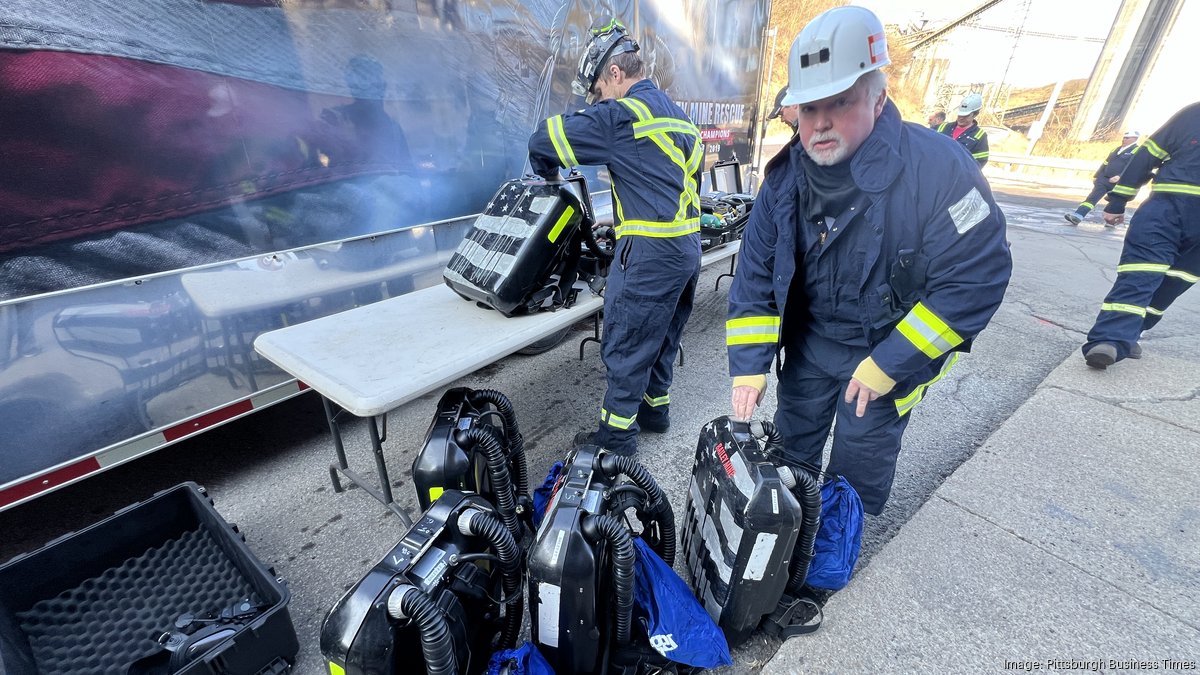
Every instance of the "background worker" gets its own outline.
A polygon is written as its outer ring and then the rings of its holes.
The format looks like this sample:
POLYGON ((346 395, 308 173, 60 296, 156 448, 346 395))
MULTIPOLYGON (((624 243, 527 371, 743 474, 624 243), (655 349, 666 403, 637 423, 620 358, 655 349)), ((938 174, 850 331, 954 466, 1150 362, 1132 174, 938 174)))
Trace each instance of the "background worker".
MULTIPOLYGON (((1110 191, 1119 180, 1121 174, 1131 158, 1137 146, 1137 141, 1140 135, 1137 131, 1127 131, 1123 136, 1121 145, 1112 151, 1094 175, 1094 186, 1092 190, 1074 212, 1066 213, 1064 217, 1070 225, 1078 225, 1095 206, 1099 199, 1110 191)), ((1106 227, 1116 227, 1105 222, 1106 227)))
POLYGON ((532 170, 546 178, 557 178, 560 166, 606 165, 611 177, 617 244, 605 291, 602 356, 607 372, 607 387, 596 433, 576 436, 576 443, 592 443, 622 454, 635 453, 638 430, 665 432, 669 424, 669 389, 682 331, 691 312, 700 263, 699 208, 698 190, 703 161, 703 147, 698 130, 680 108, 644 76, 637 43, 629 38, 623 25, 616 21, 592 31, 592 40, 580 60, 573 89, 591 105, 582 111, 548 118, 528 140, 532 170))
POLYGON ((982 107, 982 95, 977 93, 968 93, 962 100, 956 111, 957 119, 953 122, 943 122, 937 128, 937 132, 950 136, 959 142, 978 163, 980 168, 986 165, 990 154, 987 133, 977 125, 976 119, 982 107))
POLYGON ((787 104, 799 104, 799 133, 771 162, 743 237, 738 268, 730 293, 727 333, 734 416, 748 419, 761 399, 772 363, 782 349, 775 423, 784 435, 784 459, 792 465, 819 467, 831 425, 835 428, 827 471, 844 476, 860 495, 866 513, 880 514, 889 496, 909 412, 987 323, 1001 302, 1012 269, 1003 218, 978 167, 951 143, 918 124, 904 123, 886 93, 886 75, 879 69, 890 62, 881 22, 866 8, 848 5, 823 12, 802 30, 790 48, 787 104), (921 167, 942 167, 939 181, 927 181, 921 167))
POLYGON ((930 129, 937 130, 940 125, 945 122, 946 114, 944 111, 938 110, 931 114, 928 119, 928 124, 930 129))
POLYGON ((1115 280, 1082 349, 1087 366, 1102 370, 1125 358, 1141 358, 1141 349, 1138 343, 1141 333, 1156 324, 1173 301, 1200 279, 1200 110, 1199 101, 1185 107, 1137 148, 1109 195, 1104 213, 1105 223, 1114 226, 1123 222, 1127 203, 1153 175, 1151 194, 1135 213, 1125 238, 1115 280))
POLYGON ((797 131, 797 106, 793 105, 783 105, 782 101, 788 91, 786 85, 778 93, 775 99, 774 107, 767 118, 768 121, 778 118, 790 128, 793 134, 797 131))

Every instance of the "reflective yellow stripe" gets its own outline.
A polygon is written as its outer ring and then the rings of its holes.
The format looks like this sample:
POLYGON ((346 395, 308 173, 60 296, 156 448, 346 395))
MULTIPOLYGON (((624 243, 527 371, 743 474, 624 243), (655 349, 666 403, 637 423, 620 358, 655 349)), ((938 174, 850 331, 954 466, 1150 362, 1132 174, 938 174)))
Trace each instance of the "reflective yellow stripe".
POLYGON ((1132 305, 1120 303, 1103 303, 1101 307, 1101 311, 1111 311, 1129 313, 1144 317, 1147 313, 1145 308, 1132 305))
POLYGON ((329 671, 330 675, 345 675, 345 670, 341 666, 331 661, 329 663, 329 671))
POLYGON ((1132 197, 1136 195, 1137 187, 1130 186, 1118 185, 1111 192, 1118 195, 1128 197, 1132 197))
POLYGON ((444 492, 444 487, 429 487, 429 497, 431 502, 437 500, 444 492))
POLYGON ((781 319, 777 316, 754 316, 727 320, 726 325, 727 346, 751 344, 774 344, 778 342, 780 335, 781 319))
POLYGON ((1200 281, 1200 277, 1181 270, 1172 269, 1165 272, 1166 276, 1180 279, 1189 283, 1193 283, 1200 281))
POLYGON ((1160 160, 1165 162, 1170 159, 1170 155, 1151 138, 1147 138, 1141 148, 1143 148, 1160 160))
POLYGON ((989 150, 984 152, 974 153, 971 156, 976 159, 981 159, 988 158, 990 154, 989 150))
POLYGON ((1164 314, 1164 310, 1160 310, 1152 307, 1146 307, 1146 313, 1150 315, 1161 316, 1164 314))
POLYGON ((960 353, 954 353, 945 362, 937 375, 927 382, 918 386, 914 391, 902 398, 896 399, 895 403, 898 415, 903 416, 909 412, 921 401, 926 390, 932 385, 941 379, 951 367, 957 362, 960 357, 960 353))
POLYGON ((1128 263, 1117 266, 1117 273, 1128 272, 1146 272, 1165 273, 1171 268, 1166 264, 1150 263, 1128 263))
POLYGON ((680 222, 658 222, 633 220, 625 221, 615 227, 615 231, 618 238, 625 236, 642 236, 660 238, 683 236, 700 231, 699 217, 680 222))
POLYGON ((976 140, 978 140, 982 138, 985 132, 982 128, 981 128, 977 130, 973 136, 976 140))
POLYGON ((560 163, 565 167, 573 167, 578 165, 572 149, 567 139, 563 125, 563 118, 561 114, 547 119, 547 126, 550 139, 558 155, 560 163))
POLYGON ((647 394, 644 394, 643 399, 650 407, 658 407, 670 404, 670 399, 669 394, 657 397, 651 397, 647 394))
POLYGON ((568 223, 575 212, 573 207, 568 206, 561 215, 548 235, 549 242, 555 243, 563 230, 568 223))
POLYGON ((936 358, 962 343, 963 339, 925 305, 919 302, 896 327, 905 338, 917 348, 931 358, 936 358))
POLYGON ((636 419, 636 414, 631 417, 626 418, 613 414, 603 408, 601 410, 601 421, 609 426, 623 430, 628 430, 636 419))
POLYGON ((617 100, 631 110, 636 117, 641 121, 646 121, 653 117, 647 106, 639 100, 634 98, 623 98, 617 100))
POLYGON ((647 120, 635 122, 633 126, 636 138, 643 138, 655 134, 661 134, 674 132, 699 137, 699 130, 693 125, 677 118, 655 118, 647 120))
POLYGON ((1086 201, 1081 203, 1081 206, 1085 207, 1090 210, 1094 208, 1095 205, 1093 203, 1087 202, 1086 201))
POLYGON ((1151 188, 1152 192, 1158 192, 1184 194, 1200 196, 1200 186, 1183 183, 1154 183, 1151 188))

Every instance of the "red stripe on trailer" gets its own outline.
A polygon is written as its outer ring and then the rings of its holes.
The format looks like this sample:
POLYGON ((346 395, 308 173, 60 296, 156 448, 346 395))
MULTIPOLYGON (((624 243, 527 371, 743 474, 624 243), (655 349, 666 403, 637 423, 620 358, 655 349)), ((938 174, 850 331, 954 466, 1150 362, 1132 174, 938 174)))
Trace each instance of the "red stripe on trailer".
POLYGON ((159 449, 173 442, 195 434, 256 410, 287 399, 311 388, 306 384, 296 379, 261 392, 250 398, 207 413, 154 434, 147 435, 119 445, 110 447, 96 455, 0 490, 0 509, 4 508, 78 480, 90 474, 121 464, 159 449))
POLYGON ((254 406, 250 400, 245 400, 200 416, 189 421, 166 429, 162 432, 167 442, 174 441, 211 426, 216 425, 235 417, 253 410, 254 406))
POLYGON ((98 470, 100 466, 95 457, 91 457, 72 464, 68 465, 0 491, 0 506, 11 504, 42 492, 59 486, 98 470))

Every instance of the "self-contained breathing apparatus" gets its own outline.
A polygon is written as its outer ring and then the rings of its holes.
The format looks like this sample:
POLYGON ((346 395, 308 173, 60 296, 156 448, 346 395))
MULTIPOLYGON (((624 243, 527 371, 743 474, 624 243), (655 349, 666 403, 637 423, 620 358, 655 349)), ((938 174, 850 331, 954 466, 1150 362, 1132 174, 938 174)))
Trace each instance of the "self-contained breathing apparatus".
POLYGON ((449 488, 435 500, 390 552, 335 604, 322 625, 321 649, 331 671, 354 675, 396 675, 420 671, 416 659, 421 658, 428 675, 454 675, 484 671, 492 651, 513 648, 522 626, 522 555, 517 542, 487 500, 449 488))
POLYGON ((495 390, 475 390, 460 387, 448 390, 440 400, 421 449, 413 461, 412 472, 420 506, 425 510, 446 490, 452 489, 472 492, 488 499, 511 534, 520 542, 526 530, 531 531, 528 474, 523 440, 512 403, 503 393, 495 390))
POLYGON ((661 667, 670 663, 651 648, 646 637, 634 632, 635 559, 634 536, 640 537, 668 565, 673 563, 676 549, 674 519, 670 504, 648 471, 634 459, 606 453, 592 444, 575 447, 563 466, 528 557, 532 640, 558 673, 638 672, 640 666, 651 664, 661 667), (642 530, 636 536, 625 513, 633 508, 642 530))
POLYGON ((736 158, 716 163, 709 172, 711 186, 713 190, 700 195, 700 208, 701 212, 700 227, 701 249, 706 251, 741 238, 749 218, 750 211, 754 203, 754 197, 742 191, 741 170, 741 163, 736 158))
POLYGON ((743 642, 762 623, 765 631, 785 638, 816 629, 820 622, 820 608, 802 594, 820 523, 821 495, 815 476, 804 469, 786 466, 780 458, 783 437, 770 422, 742 422, 722 416, 705 425, 700 434, 686 506, 685 524, 681 539, 696 596, 725 633, 732 647, 743 642), (765 441, 765 448, 759 447, 759 437, 765 441))
POLYGON ((509 180, 502 185, 467 233, 442 273, 446 284, 460 296, 510 316, 555 309, 572 305, 579 290, 575 283, 579 277, 580 259, 585 249, 598 258, 612 258, 596 240, 592 227, 595 221, 585 177, 573 172, 564 180, 547 180, 535 176, 509 180))

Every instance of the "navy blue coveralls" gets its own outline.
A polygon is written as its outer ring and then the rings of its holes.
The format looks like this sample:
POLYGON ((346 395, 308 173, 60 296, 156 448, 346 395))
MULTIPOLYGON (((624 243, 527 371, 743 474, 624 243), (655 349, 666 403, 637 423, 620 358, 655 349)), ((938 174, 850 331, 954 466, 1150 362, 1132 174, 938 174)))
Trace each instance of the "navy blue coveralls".
MULTIPOLYGON (((977 161, 980 168, 987 164, 990 156, 988 138, 986 132, 972 121, 972 125, 963 131, 956 140, 977 161)), ((942 123, 936 131, 952 138, 957 126, 957 121, 949 121, 942 123)))
POLYGON ((775 422, 785 437, 785 460, 820 467, 823 447, 837 413, 828 472, 845 476, 862 498, 865 511, 878 515, 889 496, 908 414, 920 401, 929 385, 939 379, 989 321, 1000 304, 1011 273, 1011 259, 1005 237, 1005 222, 978 167, 959 149, 924 126, 902 122, 894 104, 889 100, 869 137, 851 158, 850 173, 862 196, 847 212, 825 222, 823 241, 819 223, 804 222, 802 207, 809 184, 801 159, 804 150, 797 138, 772 160, 743 237, 738 269, 730 293, 727 339, 731 376, 766 374, 783 348, 775 422), (862 419, 842 397, 857 366, 869 356, 897 385, 869 405, 862 419), (933 170, 946 180, 921 180, 933 170))
POLYGON ((606 165, 611 175, 617 245, 605 289, 602 358, 607 370, 607 389, 600 413, 599 433, 592 441, 615 452, 635 452, 640 418, 650 429, 665 430, 670 403, 669 388, 683 328, 691 313, 700 260, 698 185, 703 163, 703 145, 698 131, 682 110, 648 79, 632 84, 624 99, 601 101, 579 112, 551 117, 528 140, 532 170, 544 177, 557 176, 559 167, 606 165))
POLYGON ((1094 175, 1094 186, 1092 190, 1074 212, 1082 219, 1094 208, 1099 199, 1115 187, 1111 182, 1111 178, 1122 174, 1132 157, 1138 145, 1134 143, 1127 146, 1118 147, 1112 151, 1094 175))
POLYGON ((1182 109, 1139 146, 1109 196, 1106 213, 1123 213, 1127 203, 1157 170, 1149 197, 1133 215, 1126 236, 1113 287, 1105 298, 1096 321, 1083 348, 1084 354, 1097 343, 1108 342, 1116 346, 1119 360, 1127 357, 1143 331, 1155 325, 1173 301, 1200 279, 1200 103, 1194 103, 1182 109))

